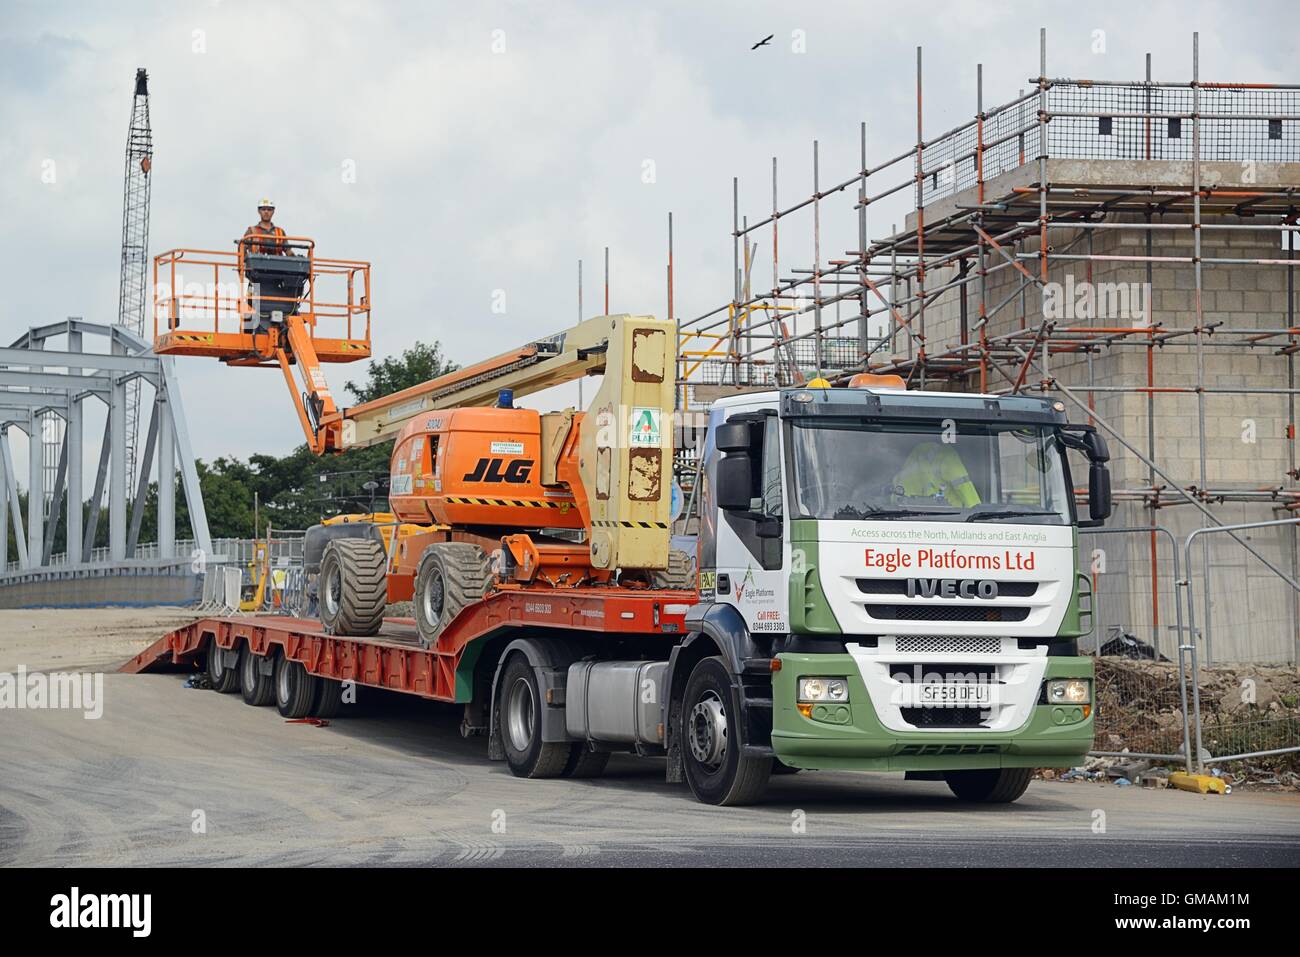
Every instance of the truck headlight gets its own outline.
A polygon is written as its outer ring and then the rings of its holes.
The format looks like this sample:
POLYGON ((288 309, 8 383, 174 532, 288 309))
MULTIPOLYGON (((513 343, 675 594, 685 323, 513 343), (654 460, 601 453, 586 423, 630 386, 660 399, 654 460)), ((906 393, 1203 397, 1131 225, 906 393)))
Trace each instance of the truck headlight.
POLYGON ((1084 679, 1061 679, 1048 681, 1047 690, 1047 703, 1052 704, 1071 704, 1078 705, 1090 703, 1091 697, 1089 680, 1084 679))
POLYGON ((804 677, 799 679, 798 688, 798 699, 802 702, 848 702, 848 690, 847 679, 840 677, 804 677))

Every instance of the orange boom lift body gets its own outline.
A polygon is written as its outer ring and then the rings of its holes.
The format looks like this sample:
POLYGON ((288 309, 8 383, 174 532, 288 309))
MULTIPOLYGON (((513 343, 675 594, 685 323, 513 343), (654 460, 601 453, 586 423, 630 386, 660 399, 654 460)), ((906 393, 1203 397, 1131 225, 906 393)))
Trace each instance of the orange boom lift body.
POLYGON ((316 257, 313 240, 287 236, 284 255, 262 255, 241 239, 234 255, 198 250, 172 250, 155 259, 155 349, 159 354, 212 356, 230 365, 281 368, 309 446, 318 454, 393 440, 389 506, 402 535, 370 535, 365 522, 325 526, 319 588, 321 619, 332 634, 377 634, 386 602, 414 600, 420 640, 429 648, 459 611, 498 590, 612 588, 634 591, 670 587, 694 591, 694 579, 675 566, 669 548, 675 324, 645 316, 603 316, 381 399, 342 409, 331 392, 321 364, 370 358, 370 264, 316 257), (570 409, 549 413, 514 407, 512 399, 595 373, 604 376, 589 412, 570 409))

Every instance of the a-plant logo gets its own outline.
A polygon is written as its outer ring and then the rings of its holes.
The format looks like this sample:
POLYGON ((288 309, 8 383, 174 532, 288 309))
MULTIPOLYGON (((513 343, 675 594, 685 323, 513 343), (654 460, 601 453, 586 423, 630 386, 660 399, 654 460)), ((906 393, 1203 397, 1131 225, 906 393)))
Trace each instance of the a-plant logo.
POLYGON ((51 900, 50 927, 62 929, 95 928, 129 928, 136 938, 148 937, 151 932, 151 894, 84 894, 74 885, 68 894, 55 894, 51 900))

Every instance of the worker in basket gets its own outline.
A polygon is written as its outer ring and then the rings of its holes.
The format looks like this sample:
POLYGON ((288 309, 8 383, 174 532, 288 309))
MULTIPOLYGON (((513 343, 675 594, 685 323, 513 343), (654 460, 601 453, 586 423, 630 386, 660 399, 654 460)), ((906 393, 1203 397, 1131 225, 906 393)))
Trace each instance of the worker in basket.
POLYGON ((273 255, 281 255, 290 254, 285 245, 285 231, 272 223, 275 207, 270 199, 264 198, 259 201, 258 207, 259 221, 247 229, 243 238, 245 253, 273 255))
POLYGON ((964 508, 972 508, 981 502, 979 494, 959 454, 953 445, 932 441, 923 441, 914 446, 894 480, 896 504, 904 501, 914 503, 920 500, 942 501, 948 505, 964 508))

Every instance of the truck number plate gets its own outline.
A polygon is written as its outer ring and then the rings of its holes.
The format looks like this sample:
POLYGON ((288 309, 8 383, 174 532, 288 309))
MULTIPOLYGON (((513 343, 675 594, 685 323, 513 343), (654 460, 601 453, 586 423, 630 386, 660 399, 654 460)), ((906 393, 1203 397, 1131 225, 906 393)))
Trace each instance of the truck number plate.
POLYGON ((992 703, 992 686, 986 683, 956 683, 952 684, 934 683, 926 683, 919 686, 919 703, 923 706, 928 705, 978 707, 989 707, 992 703))

